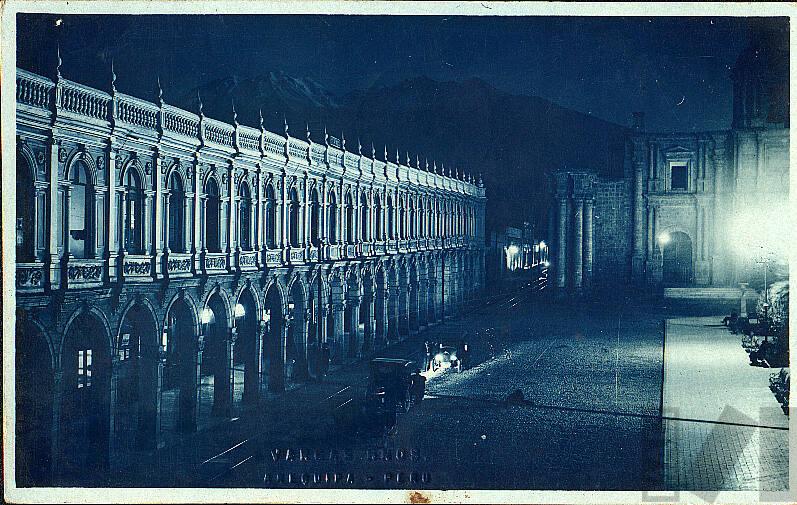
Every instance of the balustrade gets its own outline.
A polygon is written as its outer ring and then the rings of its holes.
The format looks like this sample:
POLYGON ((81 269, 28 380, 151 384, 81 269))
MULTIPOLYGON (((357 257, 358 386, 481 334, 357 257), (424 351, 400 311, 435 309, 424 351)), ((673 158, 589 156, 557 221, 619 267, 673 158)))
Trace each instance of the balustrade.
POLYGON ((16 268, 16 289, 21 292, 40 292, 44 290, 45 279, 44 264, 39 262, 34 263, 17 263, 16 268))
POLYGON ((108 107, 111 97, 106 93, 69 81, 63 80, 60 85, 61 89, 61 101, 60 106, 63 110, 95 119, 107 120, 108 116, 108 107))
POLYGON ((55 86, 52 81, 22 70, 18 70, 16 80, 17 91, 16 96, 17 103, 43 108, 50 108, 52 92, 55 86))
POLYGON ((157 119, 159 108, 153 104, 135 98, 127 95, 117 94, 117 120, 123 122, 146 129, 150 129, 154 130, 157 126, 157 119))

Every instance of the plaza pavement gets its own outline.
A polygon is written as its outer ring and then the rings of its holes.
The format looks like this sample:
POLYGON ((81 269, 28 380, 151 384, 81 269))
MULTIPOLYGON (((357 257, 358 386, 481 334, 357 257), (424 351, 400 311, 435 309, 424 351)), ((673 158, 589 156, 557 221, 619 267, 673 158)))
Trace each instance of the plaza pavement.
POLYGON ((780 491, 788 488, 788 419, 768 388, 770 374, 777 369, 750 366, 747 354, 741 345, 741 336, 732 334, 720 324, 722 316, 677 318, 667 319, 664 359, 663 415, 667 418, 664 423, 664 480, 666 488, 676 490, 747 490, 780 491))

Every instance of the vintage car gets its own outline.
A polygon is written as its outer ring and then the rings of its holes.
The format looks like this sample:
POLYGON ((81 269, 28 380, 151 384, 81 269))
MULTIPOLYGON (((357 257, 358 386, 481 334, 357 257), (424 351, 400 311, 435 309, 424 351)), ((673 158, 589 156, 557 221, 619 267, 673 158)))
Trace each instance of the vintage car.
POLYGON ((433 357, 432 366, 433 371, 436 371, 440 369, 452 369, 460 372, 462 368, 461 363, 457 356, 457 348, 452 346, 442 346, 433 357))
POLYGON ((368 388, 367 393, 369 397, 379 394, 384 394, 384 404, 394 406, 397 411, 407 412, 412 404, 412 395, 410 389, 412 381, 411 376, 417 369, 416 363, 410 360, 390 358, 376 358, 370 361, 368 388))

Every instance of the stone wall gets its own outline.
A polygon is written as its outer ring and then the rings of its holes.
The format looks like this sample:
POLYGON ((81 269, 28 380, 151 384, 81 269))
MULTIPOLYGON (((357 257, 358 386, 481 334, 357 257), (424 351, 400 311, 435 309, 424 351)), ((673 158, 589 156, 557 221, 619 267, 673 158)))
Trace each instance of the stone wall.
POLYGON ((629 262, 631 242, 632 209, 631 188, 631 179, 621 179, 619 180, 599 180, 594 186, 595 207, 594 212, 594 255, 593 268, 594 284, 596 288, 626 284, 629 276, 629 262))

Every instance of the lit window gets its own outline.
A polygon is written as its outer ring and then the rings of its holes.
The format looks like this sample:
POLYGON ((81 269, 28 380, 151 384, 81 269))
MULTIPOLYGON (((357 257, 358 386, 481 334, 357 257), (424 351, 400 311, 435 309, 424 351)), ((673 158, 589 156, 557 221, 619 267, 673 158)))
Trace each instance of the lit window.
POLYGON ((77 388, 90 387, 91 385, 92 369, 92 350, 78 350, 78 375, 77 388))

